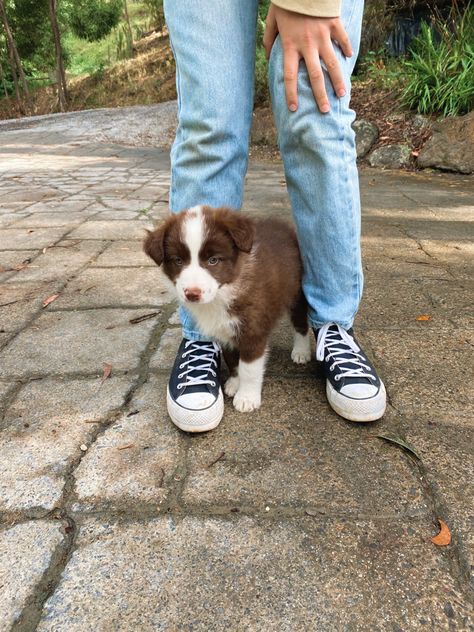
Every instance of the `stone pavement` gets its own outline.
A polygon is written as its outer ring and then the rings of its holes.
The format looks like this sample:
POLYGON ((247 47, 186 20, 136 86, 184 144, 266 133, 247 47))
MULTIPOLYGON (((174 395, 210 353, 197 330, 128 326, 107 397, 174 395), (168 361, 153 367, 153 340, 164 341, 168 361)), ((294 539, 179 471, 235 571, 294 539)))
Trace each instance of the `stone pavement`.
MULTIPOLYGON (((301 368, 290 363, 290 333, 284 323, 275 335, 260 412, 239 415, 227 400, 224 422, 212 433, 192 437, 177 430, 165 416, 165 384, 179 336, 175 305, 157 270, 140 251, 144 230, 166 214, 170 163, 166 149, 132 147, 83 137, 71 117, 69 126, 0 126, 0 270, 0 630, 82 631, 210 631, 354 631, 473 630, 471 571, 474 562, 473 419, 473 180, 466 177, 369 171, 362 173, 366 291, 356 329, 385 379, 391 404, 383 421, 367 425, 349 424, 331 412, 325 401, 324 385, 315 363, 301 368), (437 548, 431 541, 441 517, 453 532, 451 545, 437 548), (387 433, 411 443, 420 458, 376 436, 387 433)), ((246 211, 290 217, 280 164, 252 164, 247 178, 246 211)))

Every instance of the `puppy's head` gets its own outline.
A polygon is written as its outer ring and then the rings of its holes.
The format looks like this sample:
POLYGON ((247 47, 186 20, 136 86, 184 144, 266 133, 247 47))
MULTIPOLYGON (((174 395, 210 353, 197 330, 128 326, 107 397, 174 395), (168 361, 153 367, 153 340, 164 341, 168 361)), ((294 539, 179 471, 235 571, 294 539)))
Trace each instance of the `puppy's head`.
POLYGON ((160 266, 176 288, 179 300, 185 303, 210 303, 217 297, 221 287, 236 280, 238 275, 243 254, 251 251, 255 233, 255 227, 252 220, 234 211, 197 206, 185 211, 172 215, 145 238, 144 251, 160 266))

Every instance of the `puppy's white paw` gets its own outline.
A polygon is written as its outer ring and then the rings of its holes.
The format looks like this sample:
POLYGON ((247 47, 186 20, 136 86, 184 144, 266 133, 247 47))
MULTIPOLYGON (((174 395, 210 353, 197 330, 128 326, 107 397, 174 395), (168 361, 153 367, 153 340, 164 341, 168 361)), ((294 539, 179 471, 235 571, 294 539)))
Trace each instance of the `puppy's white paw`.
POLYGON ((234 395, 233 404, 236 409, 240 412, 250 412, 259 408, 261 404, 261 398, 260 394, 251 393, 240 390, 234 395))
POLYGON ((295 331, 295 334, 293 348, 291 353, 291 357, 294 363, 299 364, 305 364, 311 360, 311 351, 309 331, 305 336, 304 336, 295 331))
POLYGON ((304 364, 308 363, 311 359, 311 351, 309 350, 304 350, 296 349, 294 348, 291 353, 291 358, 294 363, 299 364, 304 364))
POLYGON ((224 391, 227 396, 232 397, 237 393, 239 386, 239 380, 238 376, 232 376, 227 379, 227 380, 224 387, 224 391))

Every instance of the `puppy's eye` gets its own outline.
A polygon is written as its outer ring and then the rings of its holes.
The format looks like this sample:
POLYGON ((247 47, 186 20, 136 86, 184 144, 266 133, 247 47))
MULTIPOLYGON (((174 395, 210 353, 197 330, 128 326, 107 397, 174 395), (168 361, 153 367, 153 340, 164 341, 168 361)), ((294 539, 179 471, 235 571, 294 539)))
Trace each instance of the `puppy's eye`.
POLYGON ((208 260, 208 264, 212 266, 216 265, 219 263, 220 259, 217 257, 210 257, 208 260))
POLYGON ((173 258, 173 262, 178 266, 182 266, 183 262, 183 261, 179 256, 178 258, 177 256, 173 258))

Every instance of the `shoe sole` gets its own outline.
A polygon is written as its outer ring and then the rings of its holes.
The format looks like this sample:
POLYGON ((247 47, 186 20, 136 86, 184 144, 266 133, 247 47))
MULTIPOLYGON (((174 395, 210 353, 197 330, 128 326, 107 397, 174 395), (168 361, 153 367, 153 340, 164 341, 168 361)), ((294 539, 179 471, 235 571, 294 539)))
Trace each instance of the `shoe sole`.
POLYGON ((208 408, 203 410, 191 410, 182 407, 172 399, 168 387, 167 392, 167 407, 168 413, 173 423, 179 428, 184 431, 194 433, 205 432, 216 428, 219 424, 223 416, 224 410, 224 401, 222 389, 220 389, 218 398, 214 404, 208 408))
POLYGON ((326 391, 328 402, 335 412, 346 420, 363 423, 378 420, 384 415, 386 408, 386 391, 383 382, 377 395, 372 398, 360 400, 349 398, 337 392, 327 379, 326 387, 326 391))

